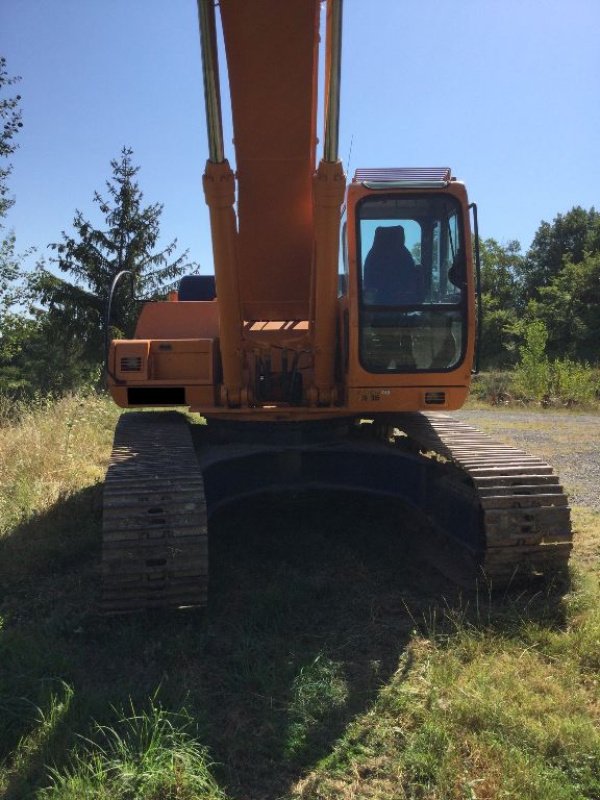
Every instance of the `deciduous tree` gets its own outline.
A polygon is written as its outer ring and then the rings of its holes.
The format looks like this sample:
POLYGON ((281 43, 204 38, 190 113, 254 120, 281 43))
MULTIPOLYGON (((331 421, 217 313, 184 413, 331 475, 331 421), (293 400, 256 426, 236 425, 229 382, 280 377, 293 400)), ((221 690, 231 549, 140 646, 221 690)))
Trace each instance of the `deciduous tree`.
POLYGON ((16 249, 16 238, 14 232, 5 229, 4 220, 9 209, 14 203, 14 198, 10 196, 8 181, 11 171, 11 166, 8 160, 18 147, 15 137, 22 126, 20 104, 21 97, 17 94, 4 95, 6 91, 12 92, 12 87, 21 79, 9 76, 5 57, 0 57, 0 390, 8 384, 13 385, 15 380, 19 381, 18 371, 13 364, 16 352, 19 348, 24 336, 24 318, 12 310, 15 303, 23 256, 18 255, 16 249))
POLYGON ((580 263, 587 253, 600 253, 600 213, 593 208, 587 210, 577 205, 565 214, 558 214, 551 224, 545 221, 540 224, 530 248, 522 265, 521 277, 525 293, 528 298, 538 297, 541 289, 548 286, 561 271, 566 260, 574 264, 580 263))
POLYGON ((551 356, 557 358, 569 357, 579 361, 588 361, 596 364, 600 362, 600 252, 585 253, 582 259, 577 262, 566 260, 561 270, 546 287, 540 288, 538 301, 532 301, 529 310, 531 317, 544 321, 549 332, 548 351, 551 356))
POLYGON ((501 246, 493 237, 480 242, 481 268, 481 283, 484 323, 481 339, 481 364, 484 369, 502 367, 514 363, 516 357, 515 336, 515 326, 522 303, 522 298, 518 278, 523 259, 519 242, 515 240, 501 246))
MULTIPOLYGON (((4 91, 19 81, 20 77, 10 77, 7 71, 7 66, 5 57, 0 57, 0 100, 0 158, 5 159, 14 153, 18 146, 15 140, 16 135, 22 124, 20 105, 21 96, 17 93, 10 96, 4 96, 4 91)), ((12 167, 3 160, 0 164, 0 218, 4 218, 8 209, 14 204, 14 199, 9 196, 8 180, 12 167)))
POLYGON ((19 274, 20 260, 16 254, 14 233, 5 231, 4 220, 9 209, 14 203, 14 199, 9 194, 8 178, 12 169, 7 160, 15 151, 18 146, 15 137, 20 127, 22 127, 20 104, 21 97, 17 94, 5 96, 5 91, 19 81, 19 77, 10 77, 7 70, 5 57, 0 57, 0 244, 0 321, 11 304, 12 297, 11 290, 19 274))

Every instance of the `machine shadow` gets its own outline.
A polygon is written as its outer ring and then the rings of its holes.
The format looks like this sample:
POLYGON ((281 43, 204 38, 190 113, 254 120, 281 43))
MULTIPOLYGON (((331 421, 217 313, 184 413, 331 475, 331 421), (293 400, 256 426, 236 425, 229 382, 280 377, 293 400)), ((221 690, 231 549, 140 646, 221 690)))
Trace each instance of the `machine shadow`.
MULTIPOLYGON (((44 682, 49 675, 73 688, 73 699, 60 737, 15 780, 15 787, 43 785, 46 764, 65 765, 78 735, 93 737, 93 723, 118 724, 119 717, 155 702, 174 713, 184 708, 193 722, 193 734, 209 747, 217 780, 232 799, 258 797, 276 800, 329 752, 352 719, 369 709, 381 688, 396 674, 414 631, 427 635, 429 622, 436 617, 438 630, 448 612, 467 613, 475 604, 425 562, 414 545, 423 527, 404 506, 361 496, 328 492, 289 496, 261 495, 216 511, 209 526, 211 578, 207 611, 158 612, 107 618, 98 616, 100 539, 100 487, 92 487, 57 503, 53 508, 19 526, 0 543, 0 615, 6 620, 0 635, 2 662, 11 669, 2 678, 4 693, 42 707, 44 682)), ((486 597, 489 614, 478 623, 501 626, 507 601, 532 616, 538 613, 530 595, 486 597)), ((23 736, 35 731, 36 721, 34 716, 0 728, 2 758, 9 758, 23 736)), ((561 625, 558 592, 551 625, 561 625)), ((550 598, 545 600, 543 618, 547 621, 550 598)))
POLYGON ((0 600, 4 611, 11 619, 28 623, 39 621, 39 612, 47 619, 55 612, 64 619, 67 609, 64 603, 76 605, 80 613, 87 615, 92 585, 97 589, 101 542, 102 485, 95 484, 58 501, 46 510, 31 517, 16 525, 10 533, 0 538, 0 600))
POLYGON ((278 797, 313 764, 328 753, 351 719, 365 710, 398 667, 415 625, 409 609, 419 616, 423 595, 417 575, 420 571, 407 545, 411 521, 398 515, 398 509, 381 509, 375 501, 336 493, 314 493, 291 497, 260 496, 216 514, 211 527, 211 595, 208 626, 219 655, 215 663, 225 669, 207 674, 212 753, 223 766, 228 791, 235 797, 278 797))
POLYGON ((22 522, 0 540, 0 760, 3 769, 4 797, 9 800, 30 796, 35 787, 47 784, 47 765, 53 762, 60 764, 69 749, 73 710, 71 685, 75 684, 79 668, 76 642, 82 622, 89 619, 96 606, 101 529, 101 488, 99 484, 62 499, 45 511, 22 522))
POLYGON ((401 681, 398 669, 408 670, 407 647, 414 635, 452 634, 458 617, 473 625, 507 630, 526 615, 561 625, 559 590, 505 593, 496 596, 484 586, 470 596, 441 575, 424 560, 420 539, 424 534, 422 519, 399 502, 340 492, 314 492, 292 496, 260 495, 215 514, 210 526, 211 574, 210 599, 207 627, 211 667, 205 672, 209 746, 222 771, 228 793, 239 800, 249 797, 279 798, 328 754, 354 718, 368 710, 392 676, 401 681))

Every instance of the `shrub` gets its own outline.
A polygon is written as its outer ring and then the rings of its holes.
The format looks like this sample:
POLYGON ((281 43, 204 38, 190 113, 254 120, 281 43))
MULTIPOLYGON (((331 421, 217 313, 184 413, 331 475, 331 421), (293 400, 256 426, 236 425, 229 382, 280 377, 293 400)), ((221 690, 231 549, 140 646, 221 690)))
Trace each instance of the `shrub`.
POLYGON ((485 373, 481 373, 474 378, 471 390, 471 394, 475 399, 495 405, 499 405, 510 401, 513 396, 513 376, 511 372, 507 371, 492 371, 485 373))
POLYGON ((549 397, 551 386, 551 366, 546 354, 546 345, 548 337, 548 332, 544 323, 538 319, 525 325, 523 330, 525 341, 519 348, 520 360, 514 374, 514 385, 516 392, 525 399, 534 400, 542 400, 549 397))
POLYGON ((588 363, 578 363, 568 358, 557 360, 552 363, 552 395, 569 406, 577 404, 589 404, 595 400, 597 391, 597 378, 588 363))

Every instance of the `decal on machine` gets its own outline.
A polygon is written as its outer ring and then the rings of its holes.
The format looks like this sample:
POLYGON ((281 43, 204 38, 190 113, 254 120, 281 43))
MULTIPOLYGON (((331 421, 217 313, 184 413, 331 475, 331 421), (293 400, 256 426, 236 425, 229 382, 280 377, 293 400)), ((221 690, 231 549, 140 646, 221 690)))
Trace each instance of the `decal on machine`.
POLYGON ((360 396, 360 400, 363 402, 375 402, 379 401, 383 397, 391 395, 391 390, 387 389, 382 389, 380 390, 372 390, 368 392, 363 392, 360 396))

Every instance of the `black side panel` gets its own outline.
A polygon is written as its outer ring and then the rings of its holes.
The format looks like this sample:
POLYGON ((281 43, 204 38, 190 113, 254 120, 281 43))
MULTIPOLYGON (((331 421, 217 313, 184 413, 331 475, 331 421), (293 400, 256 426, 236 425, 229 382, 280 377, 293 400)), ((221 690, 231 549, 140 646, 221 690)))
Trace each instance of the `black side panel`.
POLYGON ((186 405, 185 394, 185 389, 182 387, 128 387, 128 404, 138 406, 169 406, 186 405))

